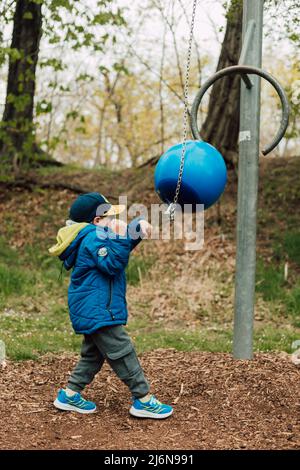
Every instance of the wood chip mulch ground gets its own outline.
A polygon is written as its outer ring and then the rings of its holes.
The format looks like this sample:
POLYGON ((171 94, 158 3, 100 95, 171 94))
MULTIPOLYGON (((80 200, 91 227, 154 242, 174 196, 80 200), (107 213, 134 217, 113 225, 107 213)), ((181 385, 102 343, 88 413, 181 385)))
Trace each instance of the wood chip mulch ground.
POLYGON ((130 395, 125 386, 117 379, 106 364, 84 395, 98 404, 98 412, 92 415, 81 415, 56 410, 52 405, 58 386, 63 386, 69 373, 78 358, 74 355, 46 356, 37 361, 10 362, 0 372, 0 449, 7 449, 163 449, 300 449, 300 369, 291 362, 289 355, 271 354, 258 354, 253 361, 234 361, 230 355, 197 352, 185 353, 169 349, 152 351, 141 356, 141 362, 152 384, 152 388, 160 399, 173 404, 175 409, 172 417, 164 421, 141 420, 128 416, 130 395))

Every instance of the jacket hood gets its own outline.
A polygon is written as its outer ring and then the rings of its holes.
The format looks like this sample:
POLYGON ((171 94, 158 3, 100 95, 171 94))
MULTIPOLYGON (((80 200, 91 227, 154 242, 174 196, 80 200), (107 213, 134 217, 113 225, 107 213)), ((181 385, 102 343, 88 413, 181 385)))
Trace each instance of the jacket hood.
POLYGON ((64 265, 67 270, 71 269, 74 265, 76 258, 78 250, 83 239, 89 232, 95 230, 95 226, 93 224, 83 223, 75 223, 71 225, 63 227, 58 231, 57 238, 57 244, 53 246, 49 249, 49 253, 54 256, 58 256, 60 260, 64 261, 64 265))

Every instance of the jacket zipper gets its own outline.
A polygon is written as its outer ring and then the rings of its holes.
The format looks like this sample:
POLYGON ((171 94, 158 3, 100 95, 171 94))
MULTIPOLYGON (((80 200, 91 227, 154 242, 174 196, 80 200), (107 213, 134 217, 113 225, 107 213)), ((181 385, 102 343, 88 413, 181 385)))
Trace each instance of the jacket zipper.
POLYGON ((110 306, 111 306, 113 290, 113 281, 110 277, 109 283, 109 287, 110 291, 109 296, 109 301, 107 305, 107 309, 109 312, 111 316, 112 320, 115 320, 115 318, 111 310, 110 306))

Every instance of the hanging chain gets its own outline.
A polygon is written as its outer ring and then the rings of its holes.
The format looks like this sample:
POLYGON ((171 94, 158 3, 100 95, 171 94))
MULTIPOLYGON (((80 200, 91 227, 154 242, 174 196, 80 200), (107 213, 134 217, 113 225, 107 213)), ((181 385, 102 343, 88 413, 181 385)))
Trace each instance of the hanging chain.
POLYGON ((184 89, 184 104, 183 125, 183 129, 182 150, 178 178, 174 198, 173 202, 170 205, 167 210, 167 213, 172 221, 174 220, 174 215, 178 199, 181 186, 184 168, 184 164, 186 151, 186 144, 188 132, 188 113, 189 101, 188 103, 189 95, 189 81, 190 71, 191 57, 193 38, 194 25, 196 12, 197 0, 193 0, 193 5, 192 17, 191 21, 187 57, 185 78, 184 89))

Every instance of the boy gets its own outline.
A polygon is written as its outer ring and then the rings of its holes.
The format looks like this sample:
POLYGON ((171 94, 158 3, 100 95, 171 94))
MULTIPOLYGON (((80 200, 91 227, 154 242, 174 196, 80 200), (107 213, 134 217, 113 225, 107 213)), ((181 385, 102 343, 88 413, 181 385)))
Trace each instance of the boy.
POLYGON ((68 294, 68 302, 71 322, 76 333, 84 335, 81 352, 81 358, 70 376, 66 388, 59 391, 54 404, 58 409, 87 413, 96 412, 96 405, 84 399, 80 394, 86 385, 90 384, 106 359, 118 377, 129 387, 134 401, 129 411, 132 416, 159 419, 169 417, 173 411, 172 407, 161 403, 149 391, 149 386, 130 339, 123 326, 127 323, 126 288, 125 270, 131 250, 145 237, 150 235, 151 225, 141 218, 134 219, 128 226, 122 221, 117 221, 114 217, 125 210, 125 206, 112 206, 103 195, 96 193, 87 193, 78 197, 70 208, 70 219, 65 227, 59 230, 56 245, 49 250, 50 254, 59 256, 67 270, 73 268, 68 294))

